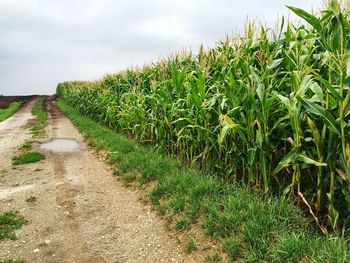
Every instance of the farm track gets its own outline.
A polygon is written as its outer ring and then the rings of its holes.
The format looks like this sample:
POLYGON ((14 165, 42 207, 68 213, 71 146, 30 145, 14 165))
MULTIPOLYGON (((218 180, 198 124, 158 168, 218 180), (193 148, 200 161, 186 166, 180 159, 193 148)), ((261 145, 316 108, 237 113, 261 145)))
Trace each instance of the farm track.
MULTIPOLYGON (((125 188, 112 174, 112 169, 99 159, 98 155, 87 147, 82 136, 65 116, 59 111, 54 102, 50 99, 47 103, 48 115, 48 125, 46 129, 46 138, 42 139, 41 143, 57 138, 75 139, 80 144, 80 151, 72 153, 61 153, 45 152, 47 159, 37 163, 20 166, 15 169, 9 169, 0 176, 0 212, 7 210, 19 211, 29 222, 16 232, 18 239, 14 241, 0 241, 0 259, 11 258, 23 258, 27 262, 186 262, 198 262, 183 253, 178 242, 168 236, 162 222, 149 207, 141 201, 142 193, 136 190, 125 188)), ((25 130, 26 120, 19 123, 18 119, 29 119, 32 102, 9 119, 5 128, 0 124, 0 144, 4 139, 7 145, 6 158, 1 158, 0 164, 9 168, 10 156, 15 154, 17 148, 29 136, 25 130), (22 133, 26 135, 21 137, 17 133, 22 133), (11 139, 16 136, 16 140, 11 139)), ((33 149, 40 151, 38 143, 33 149)), ((0 147, 1 157, 5 153, 0 147)))
POLYGON ((35 99, 32 99, 24 104, 12 117, 1 122, 0 123, 0 151, 1 155, 0 162, 0 170, 7 169, 10 167, 12 155, 23 142, 27 139, 31 137, 30 133, 27 129, 28 124, 32 121, 31 109, 35 103, 35 99))

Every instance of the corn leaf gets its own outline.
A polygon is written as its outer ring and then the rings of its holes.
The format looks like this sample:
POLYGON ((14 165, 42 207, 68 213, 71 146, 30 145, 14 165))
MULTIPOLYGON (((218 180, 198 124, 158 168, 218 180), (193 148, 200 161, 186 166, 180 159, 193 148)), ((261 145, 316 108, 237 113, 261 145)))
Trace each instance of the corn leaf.
POLYGON ((321 163, 314 160, 302 154, 299 154, 298 159, 299 160, 305 163, 306 164, 311 164, 317 166, 327 166, 327 164, 325 163, 321 163))
POLYGON ((312 26, 317 30, 315 31, 321 32, 322 28, 322 27, 319 21, 316 17, 309 13, 299 8, 294 7, 290 6, 285 6, 297 15, 305 20, 312 26))
POLYGON ((307 110, 311 113, 319 116, 324 120, 330 130, 339 135, 340 135, 339 127, 338 126, 335 120, 332 115, 328 112, 321 106, 308 100, 304 99, 300 97, 297 97, 297 98, 302 104, 305 108, 307 110))
POLYGON ((293 162, 298 159, 299 154, 300 150, 300 148, 293 148, 289 153, 284 156, 284 157, 278 164, 273 172, 273 174, 277 174, 278 173, 284 168, 288 166, 293 162))

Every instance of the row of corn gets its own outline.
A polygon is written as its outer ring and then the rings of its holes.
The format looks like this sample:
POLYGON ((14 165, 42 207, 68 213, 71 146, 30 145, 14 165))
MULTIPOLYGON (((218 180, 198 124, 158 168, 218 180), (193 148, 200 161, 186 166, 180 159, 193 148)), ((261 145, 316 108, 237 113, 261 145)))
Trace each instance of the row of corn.
POLYGON ((315 16, 297 8, 288 8, 304 19, 305 23, 294 25, 281 19, 278 31, 248 24, 244 35, 228 37, 210 49, 200 48, 197 54, 183 52, 150 65, 105 76, 102 80, 90 82, 66 82, 58 84, 57 93, 81 112, 144 143, 155 145, 185 161, 190 162, 228 181, 235 180, 267 192, 278 193, 289 197, 310 213, 324 232, 330 229, 339 230, 339 226, 346 226, 350 210, 350 40, 349 4, 331 1, 320 14, 315 16))

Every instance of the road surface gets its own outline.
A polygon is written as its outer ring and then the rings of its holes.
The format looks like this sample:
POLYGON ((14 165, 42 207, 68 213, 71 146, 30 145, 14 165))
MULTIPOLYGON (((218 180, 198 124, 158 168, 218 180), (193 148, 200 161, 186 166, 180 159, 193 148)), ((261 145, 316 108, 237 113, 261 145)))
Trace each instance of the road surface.
POLYGON ((15 210, 25 217, 28 222, 16 233, 18 239, 14 241, 8 240, 0 241, 0 259, 11 258, 22 258, 27 262, 77 262, 196 262, 182 251, 183 246, 170 237, 164 227, 164 222, 152 211, 150 206, 141 201, 143 194, 136 190, 124 187, 112 174, 111 168, 98 158, 97 154, 86 145, 82 136, 66 117, 60 112, 53 101, 49 100, 47 107, 49 112, 47 129, 45 137, 35 144, 32 150, 44 152, 46 159, 34 164, 21 165, 13 169, 11 165, 11 157, 19 152, 18 147, 31 136, 27 129, 32 117, 30 113, 33 102, 28 104, 8 120, 0 124, 0 212, 15 210), (60 153, 42 150, 41 145, 56 138, 75 140, 79 145, 79 151, 60 153))

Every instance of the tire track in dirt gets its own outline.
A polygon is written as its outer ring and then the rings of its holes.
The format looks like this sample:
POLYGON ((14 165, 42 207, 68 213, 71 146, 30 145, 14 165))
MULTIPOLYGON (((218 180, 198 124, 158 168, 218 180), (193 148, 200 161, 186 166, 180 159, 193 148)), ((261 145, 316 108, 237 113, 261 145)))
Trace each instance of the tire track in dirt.
POLYGON ((35 102, 35 98, 24 104, 14 115, 9 118, 1 122, 0 123, 0 149, 1 153, 0 164, 0 170, 7 169, 10 167, 9 161, 12 158, 13 154, 23 142, 31 137, 31 133, 26 129, 27 123, 33 120, 33 118, 31 114, 31 110, 35 102))

